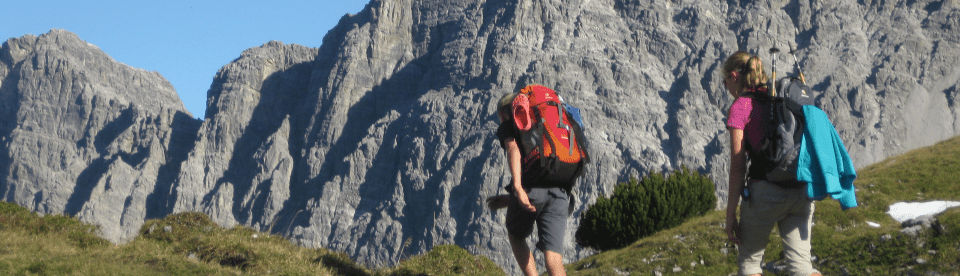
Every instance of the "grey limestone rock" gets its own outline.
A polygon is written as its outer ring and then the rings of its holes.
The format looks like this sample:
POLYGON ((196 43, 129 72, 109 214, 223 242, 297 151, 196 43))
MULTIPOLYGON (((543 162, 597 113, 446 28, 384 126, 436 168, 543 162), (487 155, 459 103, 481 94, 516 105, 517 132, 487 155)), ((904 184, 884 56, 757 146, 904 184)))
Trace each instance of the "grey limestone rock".
POLYGON ((157 73, 129 67, 112 59, 96 47, 81 40, 74 34, 59 29, 38 37, 28 36, 7 40, 0 49, 0 138, 0 199, 27 207, 36 212, 73 215, 84 221, 100 225, 101 236, 115 242, 124 242, 135 237, 145 218, 162 217, 170 212, 168 196, 180 164, 192 145, 199 123, 188 113, 171 85, 157 73))
POLYGON ((300 46, 271 42, 260 47, 247 50, 240 57, 218 73, 210 90, 207 116, 200 129, 195 146, 183 164, 174 189, 176 196, 173 212, 200 211, 207 213, 222 226, 231 227, 239 223, 261 229, 273 227, 276 222, 276 216, 290 196, 294 165, 301 160, 299 151, 295 150, 298 135, 302 136, 305 117, 301 110, 310 103, 307 88, 310 83, 312 64, 318 50, 300 46))
MULTIPOLYGON (((438 0, 374 1, 357 14, 344 16, 317 49, 274 42, 248 50, 218 72, 208 93, 207 111, 203 123, 191 119, 161 76, 121 65, 70 34, 58 30, 43 36, 8 40, 0 51, 0 118, 1 198, 47 213, 67 212, 104 226, 104 234, 119 242, 130 238, 144 218, 185 211, 203 211, 223 226, 244 225, 289 236, 296 243, 342 251, 367 266, 390 266, 402 258, 426 252, 437 244, 457 244, 473 253, 489 257, 509 271, 517 272, 503 225, 504 214, 484 209, 483 198, 502 193, 509 179, 496 137, 495 100, 528 84, 539 83, 557 89, 567 101, 583 110, 593 160, 575 191, 580 203, 568 225, 571 238, 581 212, 599 196, 611 193, 616 183, 655 171, 669 171, 685 166, 710 175, 717 185, 718 207, 726 206, 729 138, 724 123, 732 98, 722 89, 718 71, 724 59, 739 49, 754 52, 772 66, 768 47, 799 48, 797 57, 810 86, 817 90, 816 103, 830 116, 858 168, 956 135, 959 127, 956 99, 960 78, 960 4, 956 1, 806 1, 438 0)), ((564 259, 575 260, 593 253, 567 241, 564 259)), ((792 58, 781 55, 776 68, 779 76, 792 72, 792 58)))

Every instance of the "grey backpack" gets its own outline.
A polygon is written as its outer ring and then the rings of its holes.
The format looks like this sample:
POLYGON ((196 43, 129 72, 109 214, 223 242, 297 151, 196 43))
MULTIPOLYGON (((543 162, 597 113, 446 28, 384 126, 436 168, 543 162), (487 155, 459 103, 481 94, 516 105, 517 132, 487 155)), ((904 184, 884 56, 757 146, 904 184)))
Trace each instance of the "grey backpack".
POLYGON ((797 171, 801 142, 806 125, 803 109, 803 105, 812 105, 814 100, 810 89, 797 78, 784 78, 778 83, 780 94, 773 96, 763 93, 749 93, 744 95, 757 100, 762 104, 768 105, 769 113, 765 123, 765 136, 761 140, 758 148, 753 150, 751 157, 753 162, 770 162, 767 164, 773 164, 766 173, 766 180, 786 188, 798 188, 807 184, 797 180, 797 171))

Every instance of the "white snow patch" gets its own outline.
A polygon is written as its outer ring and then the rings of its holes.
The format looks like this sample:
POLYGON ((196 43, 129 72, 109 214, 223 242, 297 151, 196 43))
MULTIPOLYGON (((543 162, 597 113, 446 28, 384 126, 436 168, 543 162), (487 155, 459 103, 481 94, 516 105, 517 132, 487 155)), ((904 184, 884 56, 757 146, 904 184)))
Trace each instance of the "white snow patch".
POLYGON ((866 221, 866 225, 867 224, 871 227, 878 228, 882 226, 878 223, 870 221, 866 221))
POLYGON ((927 215, 935 215, 943 212, 950 208, 956 207, 960 206, 960 202, 954 201, 932 201, 928 202, 910 202, 912 203, 901 202, 895 203, 889 206, 889 210, 887 213, 897 221, 897 222, 902 223, 908 220, 927 215))

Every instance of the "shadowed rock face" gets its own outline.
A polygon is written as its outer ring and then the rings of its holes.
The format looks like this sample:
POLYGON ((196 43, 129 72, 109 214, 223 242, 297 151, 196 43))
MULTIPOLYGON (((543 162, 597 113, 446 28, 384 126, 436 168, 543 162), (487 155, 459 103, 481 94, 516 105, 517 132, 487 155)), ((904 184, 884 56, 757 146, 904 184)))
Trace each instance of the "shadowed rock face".
MULTIPOLYGON (((343 251, 367 266, 386 266, 441 244, 457 244, 517 272, 502 224, 503 212, 491 213, 481 204, 484 197, 505 193, 502 188, 509 181, 495 133, 495 99, 534 82, 555 88, 567 101, 583 110, 593 160, 577 188, 578 202, 591 203, 631 176, 686 166, 713 176, 721 206, 725 206, 729 141, 723 122, 732 99, 722 87, 718 71, 724 59, 739 49, 750 50, 772 66, 768 47, 799 48, 797 56, 810 86, 819 92, 816 103, 829 114, 858 167, 957 135, 958 127, 956 99, 960 80, 960 3, 956 1, 783 1, 765 2, 572 0, 469 1, 465 0, 373 1, 359 14, 344 16, 318 49, 273 42, 248 50, 218 72, 208 93, 207 113, 202 124, 187 114, 171 86, 157 74, 126 67, 65 31, 8 40, 0 51, 0 166, 2 198, 45 213, 68 213, 103 226, 103 236, 120 243, 133 237, 144 219, 184 211, 202 211, 226 227, 239 224, 286 235, 298 243, 343 251)), ((564 257, 575 260, 593 253, 574 246, 570 238, 564 257)), ((793 58, 781 55, 777 64, 778 77, 793 71, 793 58)), ((576 218, 587 206, 580 204, 569 225, 569 238, 578 224, 576 218)))

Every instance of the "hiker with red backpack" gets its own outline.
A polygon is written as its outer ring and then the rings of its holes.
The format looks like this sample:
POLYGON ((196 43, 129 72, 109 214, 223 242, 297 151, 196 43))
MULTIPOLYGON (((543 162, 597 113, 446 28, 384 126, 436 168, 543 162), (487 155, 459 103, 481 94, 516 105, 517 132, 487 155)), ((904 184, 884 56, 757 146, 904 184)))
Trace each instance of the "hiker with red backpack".
POLYGON ((525 242, 536 224, 538 235, 537 248, 544 253, 547 270, 550 275, 565 275, 562 258, 568 216, 572 213, 574 199, 570 194, 576 180, 581 174, 588 159, 578 111, 571 115, 573 108, 565 104, 554 90, 539 85, 532 85, 523 88, 519 93, 509 94, 501 98, 498 108, 498 116, 501 122, 497 135, 506 153, 512 184, 506 188, 510 194, 508 199, 496 195, 487 201, 493 211, 505 205, 507 209, 506 225, 513 253, 523 272, 529 276, 538 275, 533 255, 525 242))
POLYGON ((773 227, 778 226, 790 275, 823 275, 813 268, 811 261, 811 242, 814 205, 813 200, 809 198, 806 184, 797 185, 793 183, 775 182, 768 179, 769 173, 778 165, 764 157, 761 149, 764 139, 773 131, 767 126, 771 107, 767 103, 772 100, 766 85, 767 77, 763 70, 763 65, 758 57, 739 51, 725 61, 721 72, 724 85, 730 94, 736 98, 730 109, 727 124, 731 139, 731 150, 726 227, 728 239, 737 244, 739 275, 760 275, 763 255, 773 227), (737 209, 741 202, 743 196, 739 222, 737 216, 737 209), (751 162, 748 169, 747 164, 748 157, 751 162))

